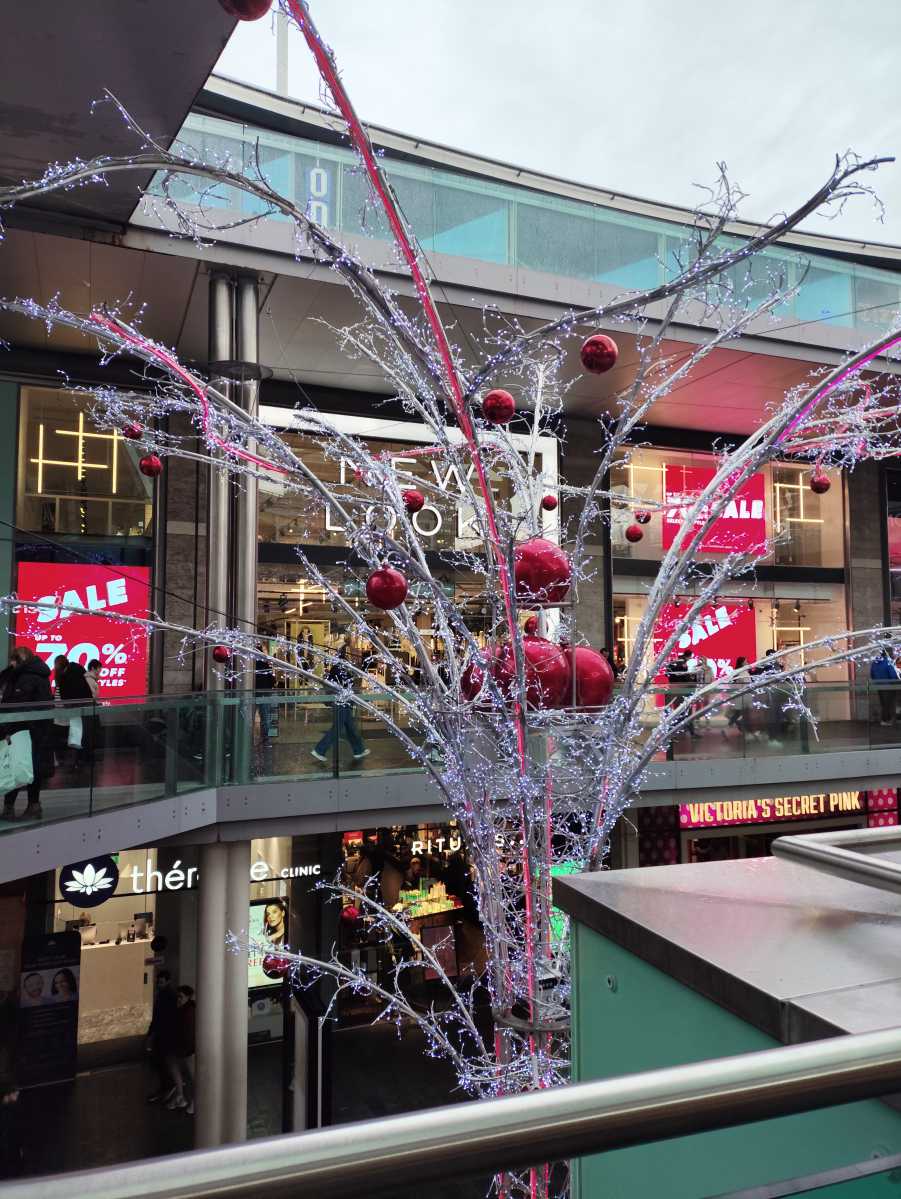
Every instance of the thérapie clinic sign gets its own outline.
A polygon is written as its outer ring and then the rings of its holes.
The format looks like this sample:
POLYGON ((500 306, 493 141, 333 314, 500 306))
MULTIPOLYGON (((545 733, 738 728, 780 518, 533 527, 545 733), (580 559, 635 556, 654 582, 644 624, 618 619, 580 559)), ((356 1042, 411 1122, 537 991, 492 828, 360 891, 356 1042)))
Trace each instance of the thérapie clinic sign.
MULTIPOLYGON (((116 895, 128 894, 141 895, 195 889, 198 883, 200 871, 196 866, 183 866, 179 858, 166 870, 156 869, 152 858, 148 855, 143 866, 135 864, 122 871, 121 881, 128 890, 116 892, 120 877, 114 858, 102 856, 66 867, 60 872, 60 896, 79 907, 93 907, 116 895)), ((289 866, 276 869, 262 859, 251 864, 249 871, 249 883, 320 877, 321 868, 319 863, 289 866)))

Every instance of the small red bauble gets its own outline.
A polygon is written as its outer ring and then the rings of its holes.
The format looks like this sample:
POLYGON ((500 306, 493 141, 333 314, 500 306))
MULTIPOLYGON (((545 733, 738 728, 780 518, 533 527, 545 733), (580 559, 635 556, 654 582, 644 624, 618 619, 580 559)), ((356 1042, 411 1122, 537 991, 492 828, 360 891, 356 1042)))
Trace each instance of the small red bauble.
POLYGON ((292 963, 289 959, 273 954, 268 954, 264 956, 262 963, 262 968, 264 975, 269 978, 274 978, 283 977, 289 972, 292 963))
POLYGON ((589 647, 579 646, 569 652, 570 660, 575 672, 576 686, 576 704, 581 707, 598 707, 608 704, 612 693, 615 678, 612 669, 606 658, 597 651, 589 647))
POLYGON ((229 15, 244 21, 253 21, 264 17, 269 11, 271 7, 271 0, 220 0, 220 4, 229 15))
POLYGON ((402 497, 407 513, 414 514, 422 509, 425 503, 425 499, 420 491, 412 489, 402 491, 402 497))
POLYGON ((129 440, 136 440, 140 439, 143 433, 143 428, 138 422, 131 422, 124 426, 120 433, 122 437, 129 440))
POLYGON ((229 661, 230 656, 230 652, 229 648, 223 645, 216 645, 212 651, 212 658, 218 663, 223 664, 229 661))
POLYGON ((625 531, 625 537, 628 542, 632 543, 636 543, 642 540, 644 535, 642 528, 637 524, 630 524, 625 531))
POLYGON ((541 501, 541 508, 545 511, 554 511, 558 506, 558 500, 556 496, 549 494, 543 497, 541 501))
POLYGON ((640 525, 645 525, 651 522, 652 516, 652 512, 645 510, 639 510, 634 513, 636 523, 640 525))
POLYGON ((360 911, 358 907, 352 904, 348 904, 341 910, 341 919, 349 923, 354 922, 360 918, 360 911))
POLYGON ((831 482, 827 475, 818 468, 811 478, 809 484, 811 490, 816 494, 824 494, 830 490, 831 482))
POLYGON ((374 606, 382 610, 391 610, 400 606, 404 601, 408 592, 408 583, 404 574, 395 568, 383 566, 372 573, 366 581, 366 593, 369 600, 374 606))
POLYGON ((533 636, 538 633, 539 625, 538 616, 532 615, 525 620, 523 628, 525 634, 529 636, 533 636))
POLYGON ((494 424, 507 424, 515 414, 515 402, 513 396, 507 391, 500 389, 495 389, 488 392, 482 400, 482 413, 485 419, 494 424))
POLYGON ((602 374, 610 370, 616 363, 618 356, 618 347, 615 341, 605 334, 598 333, 589 337, 583 344, 580 351, 580 357, 584 369, 592 373, 602 374))
POLYGON ((545 605, 554 605, 563 602, 569 589, 571 577, 571 567, 568 557, 559 546, 545 539, 534 538, 516 546, 514 553, 514 568, 516 595, 518 600, 545 605))
POLYGON ((162 473, 163 465, 161 459, 155 454, 149 454, 142 457, 139 461, 139 469, 142 474, 148 477, 154 478, 158 476, 162 473))

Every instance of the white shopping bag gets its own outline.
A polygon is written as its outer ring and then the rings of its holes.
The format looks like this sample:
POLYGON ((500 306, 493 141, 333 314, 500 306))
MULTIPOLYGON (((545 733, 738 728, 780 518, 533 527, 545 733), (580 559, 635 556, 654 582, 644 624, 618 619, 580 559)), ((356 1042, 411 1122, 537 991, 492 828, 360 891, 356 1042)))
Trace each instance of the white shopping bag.
POLYGON ((82 749, 83 727, 83 719, 79 716, 72 716, 69 720, 69 727, 67 743, 70 748, 82 749))
POLYGON ((30 733, 26 730, 22 730, 7 738, 0 739, 0 793, 7 793, 33 782, 33 765, 30 733))

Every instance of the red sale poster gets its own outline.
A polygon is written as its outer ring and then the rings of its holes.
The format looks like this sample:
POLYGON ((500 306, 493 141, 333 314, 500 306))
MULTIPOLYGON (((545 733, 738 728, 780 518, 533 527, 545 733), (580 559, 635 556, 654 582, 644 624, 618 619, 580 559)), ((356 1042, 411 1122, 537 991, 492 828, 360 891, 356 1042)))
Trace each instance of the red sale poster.
POLYGON ((55 657, 61 654, 85 667, 95 658, 101 661, 99 696, 106 699, 146 694, 147 684, 148 635, 144 627, 111 618, 109 613, 146 618, 150 607, 150 568, 129 566, 115 567, 94 565, 22 562, 18 567, 17 595, 24 600, 40 601, 44 608, 19 608, 16 617, 16 643, 27 645, 52 668, 55 657))
MULTIPOLYGON (((696 670, 698 659, 706 659, 715 679, 727 676, 734 667, 738 656, 745 656, 750 663, 757 659, 755 612, 745 602, 724 600, 715 605, 706 605, 680 636, 670 656, 675 656, 679 651, 688 650, 691 656, 690 670, 696 670)), ((684 621, 688 609, 685 604, 677 606, 670 604, 663 608, 654 630, 654 652, 658 652, 676 627, 684 621)), ((665 682, 665 674, 654 681, 665 682)))
MULTIPOLYGON (((751 477, 732 498, 720 517, 712 524, 699 545, 699 551, 709 553, 752 552, 761 553, 766 546, 765 478, 761 472, 751 477)), ((664 469, 664 488, 661 534, 663 550, 669 549, 675 541, 683 520, 699 496, 716 475, 712 467, 694 467, 665 464, 664 469)), ((700 528, 708 517, 703 508, 693 528, 700 528)))

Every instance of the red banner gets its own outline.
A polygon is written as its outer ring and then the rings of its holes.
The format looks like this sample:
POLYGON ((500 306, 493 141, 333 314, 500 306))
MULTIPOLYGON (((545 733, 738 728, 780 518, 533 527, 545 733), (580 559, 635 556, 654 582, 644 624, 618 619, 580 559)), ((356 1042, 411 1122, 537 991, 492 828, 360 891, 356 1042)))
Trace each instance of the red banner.
POLYGON ((144 627, 113 619, 105 613, 142 617, 149 615, 150 571, 147 567, 113 567, 94 565, 21 562, 18 567, 18 598, 56 607, 18 609, 16 617, 16 641, 28 646, 52 668, 55 657, 61 654, 85 667, 95 658, 101 662, 99 697, 104 698, 143 695, 147 688, 148 635, 144 627), (84 608, 85 612, 65 612, 62 608, 84 608))
MULTIPOLYGON (((706 660, 714 678, 725 678, 734 667, 738 657, 745 656, 750 663, 756 659, 756 620, 754 610, 749 608, 746 601, 726 600, 718 604, 705 606, 685 631, 681 633, 671 656, 682 650, 689 650, 691 656, 689 670, 695 672, 701 659, 706 660)), ((654 631, 654 653, 658 652, 675 628, 683 622, 688 609, 686 604, 663 606, 654 631)), ((665 682, 665 676, 659 676, 657 681, 665 682)))
MULTIPOLYGON (((761 554, 766 548, 765 478, 761 472, 751 477, 732 498, 720 517, 716 519, 700 542, 699 551, 710 553, 748 552, 761 554)), ((662 525, 661 529, 662 547, 667 551, 675 541, 683 520, 717 472, 711 467, 692 467, 666 464, 664 468, 662 525)), ((692 527, 692 531, 702 527, 708 516, 706 504, 692 527)))

